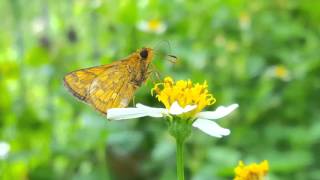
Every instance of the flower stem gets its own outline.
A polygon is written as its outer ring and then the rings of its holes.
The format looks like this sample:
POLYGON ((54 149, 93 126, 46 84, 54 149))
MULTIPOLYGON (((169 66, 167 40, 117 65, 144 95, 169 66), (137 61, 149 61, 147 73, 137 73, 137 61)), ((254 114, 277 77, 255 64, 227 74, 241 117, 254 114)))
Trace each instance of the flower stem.
POLYGON ((180 140, 177 139, 176 144, 177 151, 176 154, 177 171, 177 179, 180 180, 184 180, 184 142, 180 140))
POLYGON ((188 121, 188 119, 180 119, 180 117, 171 119, 168 119, 169 131, 172 136, 176 139, 176 154, 177 174, 177 179, 180 180, 184 180, 184 144, 187 138, 191 135, 191 131, 192 125, 191 121, 188 121))

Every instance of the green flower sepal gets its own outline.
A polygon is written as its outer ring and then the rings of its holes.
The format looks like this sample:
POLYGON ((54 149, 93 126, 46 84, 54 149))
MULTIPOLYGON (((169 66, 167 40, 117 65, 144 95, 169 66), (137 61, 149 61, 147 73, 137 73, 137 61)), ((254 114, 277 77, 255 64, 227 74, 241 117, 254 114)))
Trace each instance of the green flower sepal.
POLYGON ((167 118, 166 121, 168 125, 168 130, 171 135, 175 138, 177 142, 181 142, 182 143, 191 135, 193 119, 182 119, 181 117, 177 116, 171 116, 167 118))

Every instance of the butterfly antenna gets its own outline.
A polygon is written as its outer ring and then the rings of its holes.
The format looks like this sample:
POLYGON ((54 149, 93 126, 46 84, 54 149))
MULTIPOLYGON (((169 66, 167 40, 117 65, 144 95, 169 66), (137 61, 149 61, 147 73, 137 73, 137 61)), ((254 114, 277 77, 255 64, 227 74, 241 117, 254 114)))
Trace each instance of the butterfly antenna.
POLYGON ((170 53, 172 49, 171 50, 171 45, 169 41, 167 40, 160 40, 162 41, 157 41, 155 45, 151 47, 154 47, 154 50, 155 54, 159 54, 157 52, 159 51, 161 46, 164 45, 166 47, 168 47, 169 53, 170 53))
POLYGON ((178 57, 174 55, 169 55, 171 54, 167 55, 168 59, 168 61, 174 64, 177 63, 178 59, 178 57))

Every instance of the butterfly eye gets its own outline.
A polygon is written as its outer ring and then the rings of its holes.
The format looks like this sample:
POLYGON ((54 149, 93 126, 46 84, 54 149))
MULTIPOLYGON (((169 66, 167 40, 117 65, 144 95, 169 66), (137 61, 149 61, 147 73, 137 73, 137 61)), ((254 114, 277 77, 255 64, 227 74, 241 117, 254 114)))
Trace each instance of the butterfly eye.
POLYGON ((143 49, 140 53, 141 58, 146 59, 148 56, 148 51, 145 49, 143 49))

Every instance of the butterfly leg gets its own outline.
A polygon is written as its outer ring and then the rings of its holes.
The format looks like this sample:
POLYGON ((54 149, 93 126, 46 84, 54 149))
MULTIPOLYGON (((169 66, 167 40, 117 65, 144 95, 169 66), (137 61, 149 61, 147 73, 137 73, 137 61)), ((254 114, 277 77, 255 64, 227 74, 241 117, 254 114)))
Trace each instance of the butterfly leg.
MULTIPOLYGON (((134 81, 130 82, 128 82, 136 88, 134 89, 138 89, 140 86, 138 83, 140 82, 134 81)), ((135 96, 133 96, 132 99, 132 104, 134 108, 136 105, 135 100, 135 96)))
MULTIPOLYGON (((156 84, 156 82, 153 76, 150 76, 150 80, 151 80, 153 84, 156 84)), ((146 74, 148 75, 152 73, 153 72, 151 71, 146 74)))
POLYGON ((155 66, 151 64, 151 70, 147 72, 148 76, 151 74, 155 76, 158 81, 161 81, 162 77, 161 78, 161 73, 157 70, 155 66))
POLYGON ((132 101, 132 106, 135 107, 136 105, 135 100, 135 96, 133 96, 132 101))

